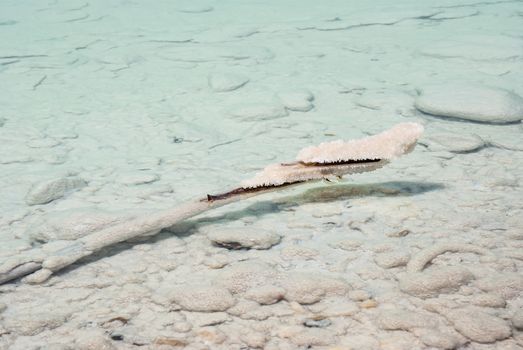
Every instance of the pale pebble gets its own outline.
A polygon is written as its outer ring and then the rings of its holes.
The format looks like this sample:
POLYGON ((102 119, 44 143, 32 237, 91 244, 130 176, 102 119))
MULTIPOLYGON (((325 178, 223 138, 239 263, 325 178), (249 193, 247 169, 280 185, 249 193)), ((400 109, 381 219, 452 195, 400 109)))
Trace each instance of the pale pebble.
POLYGON ((506 272, 502 273, 498 273, 489 275, 476 281, 476 286, 482 290, 488 292, 499 295, 505 299, 511 299, 519 297, 523 291, 523 276, 519 273, 506 272))
MULTIPOLYGON (((233 306, 236 302, 234 298, 226 288, 214 285, 205 285, 197 284, 195 285, 183 285, 169 288, 171 289, 166 292, 167 299, 181 306, 185 310, 190 311, 209 312, 224 311, 233 306)), ((168 286, 163 287, 168 289, 168 286)))
POLYGON ((510 327, 506 321, 498 317, 494 316, 482 311, 476 307, 467 307, 460 309, 449 309, 441 312, 453 325, 456 330, 471 340, 481 343, 490 343, 510 337, 512 333, 510 327))
POLYGON ((474 277, 470 271, 465 268, 456 266, 447 266, 445 267, 433 267, 422 272, 413 272, 405 274, 400 280, 399 286, 402 291, 414 296, 425 298, 439 295, 441 293, 447 293, 457 290, 460 286, 464 285, 473 279, 474 277))
MULTIPOLYGON (((466 153, 475 151, 480 149, 486 144, 480 136, 472 134, 463 134, 446 133, 440 132, 438 133, 434 133, 427 137, 429 149, 437 151, 444 150, 456 153, 466 153)), ((424 143, 423 139, 420 143, 424 143)))
POLYGON ((243 121, 255 121, 268 120, 280 118, 287 116, 288 114, 284 106, 279 103, 275 102, 269 102, 267 103, 257 103, 245 104, 237 106, 230 111, 230 115, 243 121))
POLYGON ((213 91, 218 92, 228 92, 236 90, 240 88, 249 82, 249 79, 243 75, 231 73, 213 73, 208 76, 208 82, 209 86, 213 91))
POLYGON ((105 211, 94 207, 81 208, 52 212, 42 218, 29 226, 27 233, 32 241, 45 242, 56 240, 73 240, 104 228, 130 218, 129 214, 122 215, 118 213, 105 211))
POLYGON ((268 339, 267 340, 267 335, 261 332, 254 331, 252 330, 248 330, 248 331, 241 334, 240 336, 240 340, 246 344, 249 348, 260 349, 264 348, 265 345, 268 339))
POLYGON ((190 312, 186 313, 187 321, 191 324, 197 327, 212 326, 224 323, 230 321, 231 317, 227 313, 223 312, 190 312))
POLYGON ((386 330, 408 330, 421 327, 432 328, 436 327, 437 323, 433 316, 424 314, 417 312, 397 308, 395 309, 382 310, 378 316, 377 320, 380 328, 386 330))
POLYGON ((218 271, 217 280, 220 284, 224 286, 234 294, 246 292, 248 289, 273 283, 279 274, 275 270, 272 266, 261 261, 252 260, 254 261, 245 261, 233 264, 230 264, 223 269, 218 271))
POLYGON ((334 345, 335 341, 335 333, 329 330, 321 328, 311 328, 299 326, 288 326, 286 327, 282 327, 278 332, 278 336, 282 338, 287 338, 294 344, 301 347, 324 346, 330 345, 334 345))
POLYGON ((218 246, 230 249, 260 249, 258 250, 268 249, 277 244, 281 241, 281 236, 277 233, 260 229, 253 230, 247 227, 241 228, 231 228, 219 230, 219 229, 211 231, 207 236, 212 243, 218 246))
POLYGON ((442 332, 435 328, 418 328, 412 330, 419 338, 425 345, 439 349, 455 349, 462 345, 466 344, 466 340, 462 337, 452 333, 448 332, 442 332))
POLYGON ((117 348, 112 344, 111 340, 100 331, 94 330, 82 330, 75 335, 75 349, 82 350, 112 350, 117 348))
POLYGON ((513 92, 506 90, 475 85, 457 84, 448 83, 443 85, 437 85, 424 88, 416 101, 416 108, 425 113, 441 117, 454 118, 478 122, 497 123, 509 123, 519 121, 523 119, 523 98, 513 92))
POLYGON ((374 259, 374 260, 378 266, 389 269, 390 268, 398 267, 407 265, 410 258, 410 254, 399 251, 394 252, 377 254, 374 259))
POLYGON ((142 170, 137 172, 131 172, 120 174, 117 179, 117 182, 127 186, 131 186, 147 184, 155 182, 161 178, 157 174, 144 172, 142 170))
POLYGON ((226 334, 225 334, 217 328, 215 327, 205 327, 195 331, 197 338, 202 338, 206 341, 216 345, 224 343, 227 339, 227 338, 226 334))
POLYGON ((4 316, 3 325, 9 331, 20 335, 31 336, 37 335, 45 330, 57 328, 67 321, 67 315, 58 311, 54 312, 34 312, 36 311, 25 312, 17 311, 16 313, 8 316, 4 316))
POLYGON ((316 303, 308 306, 308 309, 315 314, 324 318, 339 317, 349 317, 354 315, 359 312, 360 309, 356 303, 344 297, 338 296, 331 296, 323 299, 316 303))
POLYGON ((350 288, 347 282, 340 278, 335 278, 311 272, 294 272, 283 279, 279 284, 286 290, 285 299, 288 301, 295 301, 301 304, 312 304, 321 300, 324 296, 343 295, 347 293, 350 288))
POLYGON ((88 184, 84 180, 78 177, 61 177, 34 184, 27 194, 25 200, 28 205, 32 205, 45 204, 63 197, 68 193, 80 188, 84 187, 88 184))
POLYGON ((277 286, 271 285, 263 285, 250 289, 245 293, 244 297, 247 299, 252 300, 260 304, 264 305, 268 305, 276 303, 284 298, 285 292, 283 288, 277 286))
POLYGON ((513 326, 518 330, 523 330, 523 309, 521 308, 514 313, 514 314, 511 319, 513 326))
POLYGON ((313 94, 309 91, 305 89, 299 89, 295 90, 287 91, 279 93, 278 92, 278 96, 283 104, 288 110, 295 111, 305 112, 310 111, 313 107, 312 101, 314 100, 313 94))

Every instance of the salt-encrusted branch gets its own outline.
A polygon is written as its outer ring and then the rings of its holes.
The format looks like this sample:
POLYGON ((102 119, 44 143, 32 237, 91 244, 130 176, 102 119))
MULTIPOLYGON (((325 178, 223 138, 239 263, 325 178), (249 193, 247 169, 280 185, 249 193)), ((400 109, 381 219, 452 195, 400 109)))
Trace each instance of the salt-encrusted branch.
POLYGON ((233 202, 292 185, 314 180, 328 179, 349 174, 372 171, 383 166, 393 159, 409 152, 414 148, 417 140, 423 132, 423 127, 415 123, 402 123, 380 134, 349 142, 338 141, 320 144, 319 146, 306 148, 299 153, 296 162, 270 165, 251 179, 243 182, 240 186, 224 193, 206 196, 202 199, 187 203, 178 207, 117 224, 78 239, 68 246, 48 255, 43 254, 42 249, 26 253, 26 257, 16 257, 0 265, 0 284, 25 276, 25 281, 31 283, 42 283, 54 273, 104 248, 148 233, 157 231, 204 212, 233 202))

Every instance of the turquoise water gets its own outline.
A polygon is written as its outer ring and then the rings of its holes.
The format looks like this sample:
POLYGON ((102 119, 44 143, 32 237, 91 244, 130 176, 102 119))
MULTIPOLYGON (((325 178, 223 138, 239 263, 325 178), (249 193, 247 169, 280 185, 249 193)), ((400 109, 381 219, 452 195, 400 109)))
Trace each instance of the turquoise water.
POLYGON ((353 349, 516 349, 523 346, 521 332, 522 282, 522 198, 523 40, 523 5, 521 1, 198 1, 1 1, 0 6, 0 263, 48 254, 78 238, 200 198, 232 189, 270 163, 292 162, 301 148, 324 142, 357 138, 381 132, 401 122, 420 122, 426 130, 414 152, 377 171, 348 177, 339 184, 316 182, 236 203, 140 241, 115 245, 38 285, 14 281, 0 287, 0 349, 89 348, 110 348, 167 347, 177 341, 195 349, 305 349, 353 349), (201 298, 226 307, 206 309, 183 300, 178 288, 201 292, 201 298), (444 279, 455 281, 425 294, 404 285, 420 276, 429 284, 444 279), (449 244, 419 271, 408 270, 427 250, 439 244, 449 244), (240 246, 253 235, 268 240, 235 251, 216 242, 227 238, 240 246), (257 300, 258 293, 275 297, 274 303, 257 300), (240 236, 220 237, 220 233, 241 230, 240 236), (234 270, 251 263, 244 275, 234 270), (401 319, 395 329, 392 311, 401 319), (426 327, 427 316, 438 323, 426 327), (319 326, 310 320, 328 319, 319 326))

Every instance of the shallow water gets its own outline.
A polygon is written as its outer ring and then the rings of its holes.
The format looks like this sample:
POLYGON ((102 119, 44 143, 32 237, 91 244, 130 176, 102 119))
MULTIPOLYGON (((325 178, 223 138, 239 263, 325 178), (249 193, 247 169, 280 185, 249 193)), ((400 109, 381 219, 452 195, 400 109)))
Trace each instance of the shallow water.
POLYGON ((56 249, 85 234, 176 206, 186 201, 233 188, 269 163, 292 161, 301 148, 327 141, 356 138, 380 132, 400 122, 419 122, 426 130, 414 152, 377 171, 347 177, 341 184, 312 183, 275 192, 209 212, 152 236, 106 248, 37 285, 15 281, 0 286, 0 349, 118 349, 183 347, 190 349, 444 349, 517 349, 523 347, 523 242, 522 138, 523 100, 523 1, 328 1, 195 1, 25 1, 3 0, 0 9, 0 263, 56 249), (218 246, 222 240, 236 240, 233 246, 218 246))

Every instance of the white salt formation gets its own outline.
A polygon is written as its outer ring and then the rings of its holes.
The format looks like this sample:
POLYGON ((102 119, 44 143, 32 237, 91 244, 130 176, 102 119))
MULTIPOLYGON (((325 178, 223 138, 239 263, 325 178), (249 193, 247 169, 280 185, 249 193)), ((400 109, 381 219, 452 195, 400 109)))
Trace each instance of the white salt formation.
POLYGON ((298 153, 297 160, 306 164, 317 163, 321 164, 351 161, 370 160, 392 160, 413 150, 417 140, 422 134, 424 129, 422 125, 417 123, 401 123, 379 134, 367 137, 357 140, 351 140, 346 142, 339 140, 305 148, 298 153))
POLYGON ((254 188, 266 186, 277 186, 312 180, 325 179, 351 174, 372 171, 383 166, 393 159, 412 151, 418 139, 423 134, 423 126, 417 123, 401 123, 382 133, 357 140, 353 140, 345 142, 341 140, 327 143, 323 143, 318 146, 307 147, 299 152, 296 163, 284 164, 271 164, 253 178, 245 181, 241 184, 243 188, 254 188))

